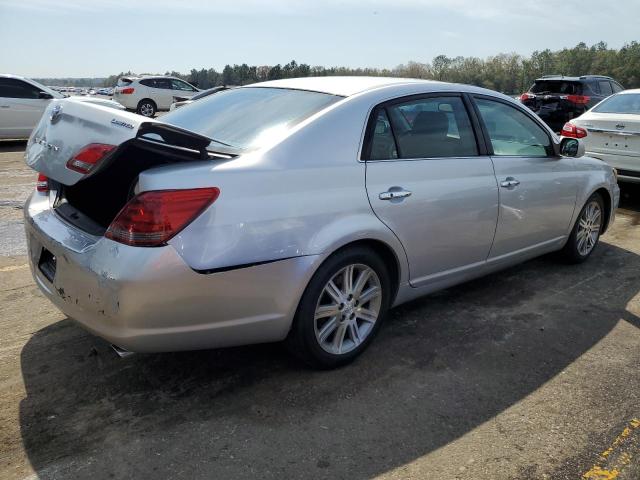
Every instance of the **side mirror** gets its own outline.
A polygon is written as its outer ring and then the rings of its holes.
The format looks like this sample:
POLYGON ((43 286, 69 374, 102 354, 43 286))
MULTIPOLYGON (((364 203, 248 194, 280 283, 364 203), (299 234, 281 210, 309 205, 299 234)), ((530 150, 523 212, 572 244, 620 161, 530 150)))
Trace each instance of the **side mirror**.
POLYGON ((52 95, 46 92, 42 91, 40 91, 38 95, 38 98, 41 99, 52 99, 53 97, 52 95))
POLYGON ((583 142, 578 139, 574 138, 563 138, 560 143, 560 155, 568 157, 572 157, 577 158, 584 156, 585 152, 585 147, 583 142))

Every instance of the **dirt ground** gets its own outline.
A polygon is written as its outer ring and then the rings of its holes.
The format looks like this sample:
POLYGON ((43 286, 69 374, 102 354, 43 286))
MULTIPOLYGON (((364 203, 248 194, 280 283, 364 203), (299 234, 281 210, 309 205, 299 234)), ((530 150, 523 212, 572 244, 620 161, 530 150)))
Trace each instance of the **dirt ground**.
POLYGON ((38 291, 28 271, 22 227, 22 205, 36 178, 22 163, 23 143, 0 143, 0 479, 206 478, 211 479, 273 478, 392 479, 640 479, 640 187, 623 186, 623 205, 616 221, 590 260, 583 265, 567 266, 545 257, 394 309, 371 348, 353 365, 331 372, 310 371, 287 356, 277 344, 221 350, 118 358, 105 342, 85 332, 56 310, 38 291))

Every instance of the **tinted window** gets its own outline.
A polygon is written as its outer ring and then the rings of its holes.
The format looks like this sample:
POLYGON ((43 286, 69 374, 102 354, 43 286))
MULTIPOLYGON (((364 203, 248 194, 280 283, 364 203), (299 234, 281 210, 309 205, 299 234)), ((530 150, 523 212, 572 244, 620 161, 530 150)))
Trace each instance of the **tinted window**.
POLYGON ((397 154, 399 158, 459 157, 479 155, 474 134, 463 102, 460 97, 432 97, 393 104, 386 107, 386 112, 391 123, 397 144, 397 154))
POLYGON ((145 86, 149 87, 156 88, 156 84, 155 79, 142 79, 144 80, 140 80, 139 83, 145 86))
POLYGON ((8 78, 0 78, 0 97, 11 98, 34 99, 38 99, 41 90, 21 80, 8 78))
POLYGON ((379 160, 394 159, 398 158, 397 149, 390 123, 384 108, 380 108, 375 115, 375 122, 374 131, 371 138, 371 152, 369 156, 370 160, 379 160))
POLYGON ((571 94, 582 95, 582 86, 579 82, 575 82, 559 80, 537 80, 531 88, 530 92, 538 94, 548 93, 571 94))
POLYGON ((610 84, 609 81, 605 80, 599 80, 598 83, 601 95, 607 96, 612 94, 613 92, 610 84))
POLYGON ((172 89, 175 90, 179 90, 193 92, 194 90, 190 85, 185 82, 179 80, 173 79, 171 81, 172 89))
POLYGON ((154 88, 165 89, 172 89, 171 79, 161 78, 159 78, 154 80, 155 83, 154 88))
POLYGON ((640 94, 634 94, 624 94, 612 96, 606 99, 593 109, 594 112, 605 113, 640 114, 640 94))
POLYGON ((611 83, 613 90, 614 93, 617 93, 624 90, 624 89, 621 85, 614 81, 611 82, 611 83))
POLYGON ((552 153, 551 141, 546 132, 536 122, 523 112, 516 108, 500 102, 485 99, 477 98, 476 102, 490 138, 494 153, 498 156, 546 156, 552 153))
POLYGON ((277 88, 251 87, 226 90, 193 103, 187 108, 180 108, 163 116, 163 121, 201 134, 215 140, 243 149, 258 148, 283 136, 293 127, 307 118, 343 98, 335 95, 299 90, 277 88))
POLYGON ((132 83, 132 79, 126 78, 120 78, 117 83, 117 86, 126 86, 131 84, 132 83))

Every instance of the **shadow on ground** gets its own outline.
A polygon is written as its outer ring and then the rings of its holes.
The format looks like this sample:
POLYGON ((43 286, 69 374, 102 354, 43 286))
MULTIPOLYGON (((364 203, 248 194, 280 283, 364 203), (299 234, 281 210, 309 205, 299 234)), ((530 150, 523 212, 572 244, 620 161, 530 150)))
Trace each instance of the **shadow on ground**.
POLYGON ((26 147, 26 140, 0 140, 0 153, 15 152, 24 152, 26 147))
POLYGON ((587 264, 565 267, 546 257, 431 296, 393 310, 373 345, 355 364, 334 372, 313 372, 302 367, 273 345, 161 355, 137 355, 121 361, 103 343, 66 319, 37 332, 22 350, 21 361, 27 395, 20 405, 21 430, 25 449, 33 466, 42 478, 147 478, 153 474, 159 478, 310 478, 323 477, 364 479, 403 465, 451 442, 510 407, 554 377, 606 335, 622 318, 639 327, 638 317, 625 310, 629 300, 639 292, 640 258, 631 252, 603 243, 587 264))

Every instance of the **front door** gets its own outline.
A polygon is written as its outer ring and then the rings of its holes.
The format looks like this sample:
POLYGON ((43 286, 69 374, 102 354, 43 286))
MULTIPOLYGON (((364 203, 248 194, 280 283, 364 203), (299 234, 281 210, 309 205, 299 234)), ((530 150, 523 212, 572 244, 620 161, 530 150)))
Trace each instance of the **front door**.
POLYGON ((408 257, 411 285, 423 286, 483 265, 489 253, 496 227, 498 207, 498 191, 490 157, 480 154, 467 109, 461 96, 439 94, 388 102, 373 109, 362 158, 366 160, 366 189, 374 213, 400 238, 408 257))
POLYGON ((516 107, 502 101, 478 96, 475 100, 493 152, 492 158, 499 187, 500 205, 498 224, 490 258, 495 258, 539 248, 543 249, 554 243, 560 242, 568 233, 576 201, 578 180, 574 165, 575 160, 555 155, 549 133, 527 114, 516 107))
POLYGON ((7 138, 21 138, 28 137, 33 129, 39 121, 50 100, 39 98, 40 90, 36 87, 19 79, 9 78, 2 78, 0 81, 0 136, 7 138))

